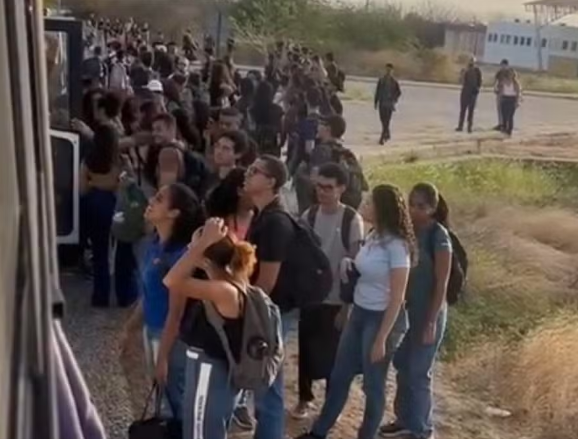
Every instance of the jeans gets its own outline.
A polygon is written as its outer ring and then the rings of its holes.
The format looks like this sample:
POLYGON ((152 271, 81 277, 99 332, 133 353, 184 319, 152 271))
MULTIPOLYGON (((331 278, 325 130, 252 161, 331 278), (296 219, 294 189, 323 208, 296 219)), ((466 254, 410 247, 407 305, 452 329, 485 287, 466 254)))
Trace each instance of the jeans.
POLYGON ((183 403, 183 439, 226 439, 231 419, 240 391, 232 386, 229 379, 228 366, 226 361, 209 357, 202 351, 195 348, 189 348, 186 352, 186 370, 185 391, 183 403))
MULTIPOLYGON (((182 419, 182 402, 184 389, 186 358, 186 345, 177 339, 174 345, 169 358, 167 381, 164 388, 164 394, 163 401, 161 406, 162 414, 167 417, 173 417, 178 419, 182 419)), ((154 377, 156 365, 161 339, 162 331, 158 330, 154 330, 144 327, 143 332, 144 350, 147 369, 149 376, 154 377)))
MULTIPOLYGON (((93 268, 94 274, 92 304, 98 306, 109 306, 111 283, 109 257, 111 234, 111 227, 116 201, 116 196, 114 192, 97 189, 91 189, 85 196, 84 201, 85 213, 87 221, 88 236, 91 240, 93 255, 93 268)), ((132 248, 133 244, 118 242, 115 255, 115 289, 119 305, 124 307, 132 304, 138 298, 138 289, 136 271, 136 262, 132 248)))
POLYGON ((391 132, 390 127, 393 114, 394 110, 393 104, 389 105, 381 105, 379 108, 379 113, 382 130, 381 134, 380 141, 388 141, 391 137, 391 132))
POLYGON ((447 306, 444 306, 437 319, 435 344, 428 346, 424 345, 422 341, 424 313, 417 310, 408 309, 409 323, 409 329, 394 358, 394 365, 397 371, 397 391, 395 401, 395 407, 396 423, 406 429, 410 430, 416 438, 429 438, 433 432, 433 373, 435 358, 443 339, 447 321, 447 306))
POLYGON ((471 92, 462 92, 460 99, 460 111, 458 128, 461 129, 463 128, 467 112, 467 123, 468 129, 471 129, 473 125, 474 114, 477 101, 478 95, 471 92))
MULTIPOLYGON (((274 383, 268 390, 261 394, 255 394, 255 410, 257 424, 254 436, 255 439, 283 439, 285 435, 284 387, 283 370, 280 370, 274 383)), ((283 338, 284 344, 296 321, 295 317, 293 313, 287 313, 282 315, 283 338)))
POLYGON ((503 122, 502 129, 504 133, 511 135, 514 129, 514 119, 515 113, 517 108, 518 98, 514 96, 502 96, 501 101, 502 114, 503 122))
POLYGON ((365 394, 365 403, 364 416, 358 435, 358 439, 374 439, 383 417, 386 403, 385 394, 386 379, 391 361, 407 327, 405 311, 401 311, 386 343, 386 357, 378 363, 372 363, 370 358, 373 345, 380 328, 384 315, 384 311, 370 311, 355 305, 341 337, 333 371, 330 379, 331 385, 319 417, 314 424, 311 431, 315 436, 326 437, 341 413, 347 401, 351 384, 356 375, 363 373, 363 390, 365 394))

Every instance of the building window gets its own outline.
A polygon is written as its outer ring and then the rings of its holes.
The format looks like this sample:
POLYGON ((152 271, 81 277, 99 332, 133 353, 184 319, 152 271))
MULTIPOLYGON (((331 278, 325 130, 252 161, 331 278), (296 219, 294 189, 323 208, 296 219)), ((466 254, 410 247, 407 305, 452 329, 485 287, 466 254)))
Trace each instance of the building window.
POLYGON ((531 37, 527 37, 526 40, 526 46, 531 46, 532 44, 532 39, 531 37))
POLYGON ((493 33, 489 33, 488 36, 488 42, 493 42, 494 33, 493 35, 493 33))
POLYGON ((511 35, 506 35, 506 39, 505 44, 509 45, 511 42, 511 35))
POLYGON ((541 42, 541 44, 542 48, 546 48, 548 43, 547 39, 545 38, 543 38, 541 42))
POLYGON ((577 41, 573 41, 571 46, 571 50, 574 52, 578 51, 578 43, 577 41))
POLYGON ((506 35, 502 34, 500 37, 500 44, 505 44, 506 39, 506 35))
POLYGON ((570 43, 566 40, 565 39, 562 43, 562 50, 566 51, 567 49, 568 51, 569 44, 570 43))
MULTIPOLYGON (((519 41, 519 40, 518 36, 514 36, 513 40, 513 44, 516 45, 518 45, 519 41)), ((523 40, 523 36, 521 39, 523 40)))

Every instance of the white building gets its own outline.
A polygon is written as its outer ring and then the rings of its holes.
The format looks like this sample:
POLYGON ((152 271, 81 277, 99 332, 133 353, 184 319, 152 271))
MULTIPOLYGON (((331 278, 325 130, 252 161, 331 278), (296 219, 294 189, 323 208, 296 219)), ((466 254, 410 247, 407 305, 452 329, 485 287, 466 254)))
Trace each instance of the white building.
POLYGON ((516 21, 512 22, 494 22, 489 24, 486 35, 485 53, 483 59, 485 63, 498 64, 505 58, 515 67, 536 70, 548 70, 566 76, 578 77, 578 27, 573 27, 562 24, 553 24, 542 27, 538 30, 532 21, 522 22, 516 21))

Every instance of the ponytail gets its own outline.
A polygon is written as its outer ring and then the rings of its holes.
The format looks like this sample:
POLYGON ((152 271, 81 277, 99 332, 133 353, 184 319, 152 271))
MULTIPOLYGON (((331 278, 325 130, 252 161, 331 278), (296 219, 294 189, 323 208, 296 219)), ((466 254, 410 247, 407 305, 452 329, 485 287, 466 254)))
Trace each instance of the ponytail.
POLYGON ((248 277, 250 277, 254 270, 257 261, 254 247, 246 241, 239 241, 234 244, 233 254, 230 265, 230 268, 234 275, 242 275, 248 277))
POLYGON ((450 228, 449 213, 450 215, 449 208, 445 199, 440 192, 438 195, 438 200, 436 209, 433 215, 433 217, 438 223, 442 225, 446 228, 450 228))

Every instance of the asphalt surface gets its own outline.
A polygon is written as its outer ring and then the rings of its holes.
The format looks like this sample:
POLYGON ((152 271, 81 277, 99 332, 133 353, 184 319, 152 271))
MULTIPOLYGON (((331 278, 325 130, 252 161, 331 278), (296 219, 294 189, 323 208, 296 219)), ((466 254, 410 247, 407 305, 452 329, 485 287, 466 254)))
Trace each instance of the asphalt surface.
MULTIPOLYGON (((402 96, 392 122, 392 140, 387 147, 425 144, 435 142, 457 142, 467 139, 472 135, 454 132, 458 123, 460 91, 449 88, 402 85, 402 96)), ((575 132, 578 112, 578 101, 567 99, 537 96, 525 96, 516 114, 515 129, 514 136, 529 136, 552 132, 575 132)), ((368 149, 380 149, 377 145, 380 129, 379 117, 373 106, 373 98, 374 84, 363 82, 352 82, 347 84, 350 89, 346 95, 357 99, 345 101, 345 116, 348 126, 345 138, 347 145, 362 152, 368 149)), ((474 120, 474 136, 496 135, 491 130, 497 123, 497 115, 495 95, 491 93, 482 93, 479 97, 474 120)))

